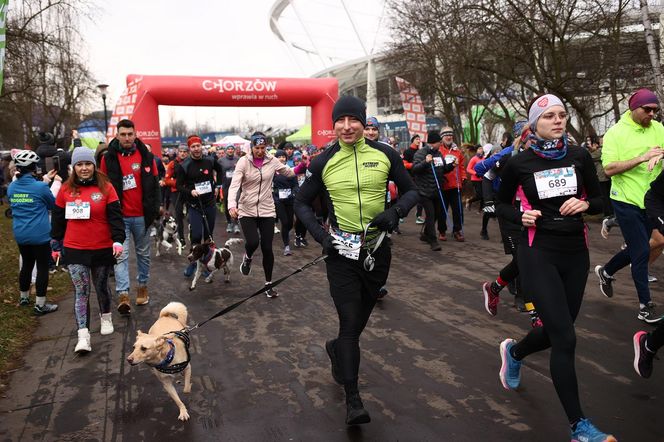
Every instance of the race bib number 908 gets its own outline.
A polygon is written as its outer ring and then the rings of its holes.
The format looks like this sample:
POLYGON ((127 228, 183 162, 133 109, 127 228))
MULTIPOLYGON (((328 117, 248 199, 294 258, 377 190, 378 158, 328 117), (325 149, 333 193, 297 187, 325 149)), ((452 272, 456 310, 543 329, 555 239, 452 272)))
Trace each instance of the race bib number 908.
POLYGON ((577 195, 577 179, 574 167, 565 167, 545 170, 534 173, 534 177, 539 199, 546 199, 560 196, 573 195, 577 195))

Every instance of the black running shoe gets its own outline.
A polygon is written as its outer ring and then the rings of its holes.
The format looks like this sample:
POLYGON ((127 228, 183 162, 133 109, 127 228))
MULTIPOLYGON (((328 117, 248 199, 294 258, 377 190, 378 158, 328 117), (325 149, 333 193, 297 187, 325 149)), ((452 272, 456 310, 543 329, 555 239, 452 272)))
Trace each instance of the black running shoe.
POLYGON ((595 273, 599 280, 599 286, 600 290, 605 297, 611 298, 613 295, 612 283, 615 278, 611 276, 604 276, 604 267, 598 264, 595 268, 595 273))
POLYGON ((644 331, 639 331, 633 336, 634 354, 634 359, 633 366, 638 375, 644 378, 648 378, 651 376, 653 368, 653 359, 656 355, 646 349, 646 339, 649 334, 644 331))
POLYGON ((54 312, 58 309, 58 305, 56 304, 45 303, 44 305, 35 305, 33 309, 34 314, 38 316, 41 316, 50 313, 54 312))
POLYGON ((645 307, 641 308, 637 317, 638 319, 643 321, 649 324, 656 324, 660 322, 664 317, 655 310, 655 305, 651 300, 645 307))
POLYGON ((329 357, 331 364, 331 371, 333 378, 338 384, 343 385, 343 380, 341 376, 335 351, 335 347, 336 339, 326 341, 325 346, 326 351, 329 357))
POLYGON ((245 255, 242 262, 240 267, 240 271, 242 275, 247 276, 250 274, 251 270, 251 263, 252 259, 247 257, 246 255, 245 255))
POLYGON ((359 395, 359 393, 354 393, 347 398, 346 402, 347 410, 346 425, 355 425, 369 423, 371 420, 369 413, 364 408, 363 404, 359 395))

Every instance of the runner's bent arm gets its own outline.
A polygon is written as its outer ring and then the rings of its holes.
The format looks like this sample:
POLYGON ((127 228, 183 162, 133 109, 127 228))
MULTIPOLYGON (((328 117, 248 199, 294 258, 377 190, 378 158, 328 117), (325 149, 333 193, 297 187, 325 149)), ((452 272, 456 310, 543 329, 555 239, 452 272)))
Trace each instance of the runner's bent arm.
POLYGON ((322 171, 324 164, 322 156, 317 156, 311 163, 307 174, 307 178, 300 188, 295 198, 294 208, 296 215, 316 240, 320 243, 326 238, 328 234, 317 221, 312 205, 313 200, 325 191, 325 187, 322 178, 322 171))

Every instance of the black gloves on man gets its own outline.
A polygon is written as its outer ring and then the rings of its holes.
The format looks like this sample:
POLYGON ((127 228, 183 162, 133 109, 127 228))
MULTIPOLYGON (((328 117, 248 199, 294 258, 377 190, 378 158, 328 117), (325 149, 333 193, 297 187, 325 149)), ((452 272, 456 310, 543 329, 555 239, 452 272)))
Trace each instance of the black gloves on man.
POLYGON ((379 231, 392 232, 398 227, 400 218, 402 218, 401 210, 398 206, 393 206, 377 215, 371 222, 371 226, 376 227, 379 231))

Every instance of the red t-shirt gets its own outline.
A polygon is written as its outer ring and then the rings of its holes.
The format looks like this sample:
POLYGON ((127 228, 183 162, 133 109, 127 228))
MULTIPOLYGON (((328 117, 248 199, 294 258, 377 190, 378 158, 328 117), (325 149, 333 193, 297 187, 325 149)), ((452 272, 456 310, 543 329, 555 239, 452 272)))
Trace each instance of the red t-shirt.
POLYGON ((107 219, 106 209, 107 205, 119 199, 115 190, 112 185, 108 183, 105 196, 96 185, 78 187, 80 194, 73 195, 68 186, 63 185, 56 199, 56 205, 66 210, 67 203, 89 203, 90 209, 89 219, 68 219, 64 239, 64 246, 72 249, 94 250, 112 247, 111 229, 107 219))
MULTIPOLYGON (((142 157, 139 151, 135 150, 131 155, 117 155, 120 166, 123 181, 122 202, 122 215, 125 217, 136 217, 144 215, 142 198, 141 161, 142 157)), ((156 177, 158 173, 155 160, 150 170, 145 171, 149 173, 152 172, 156 177)), ((102 162, 100 168, 101 172, 107 173, 105 158, 102 158, 102 162)))

